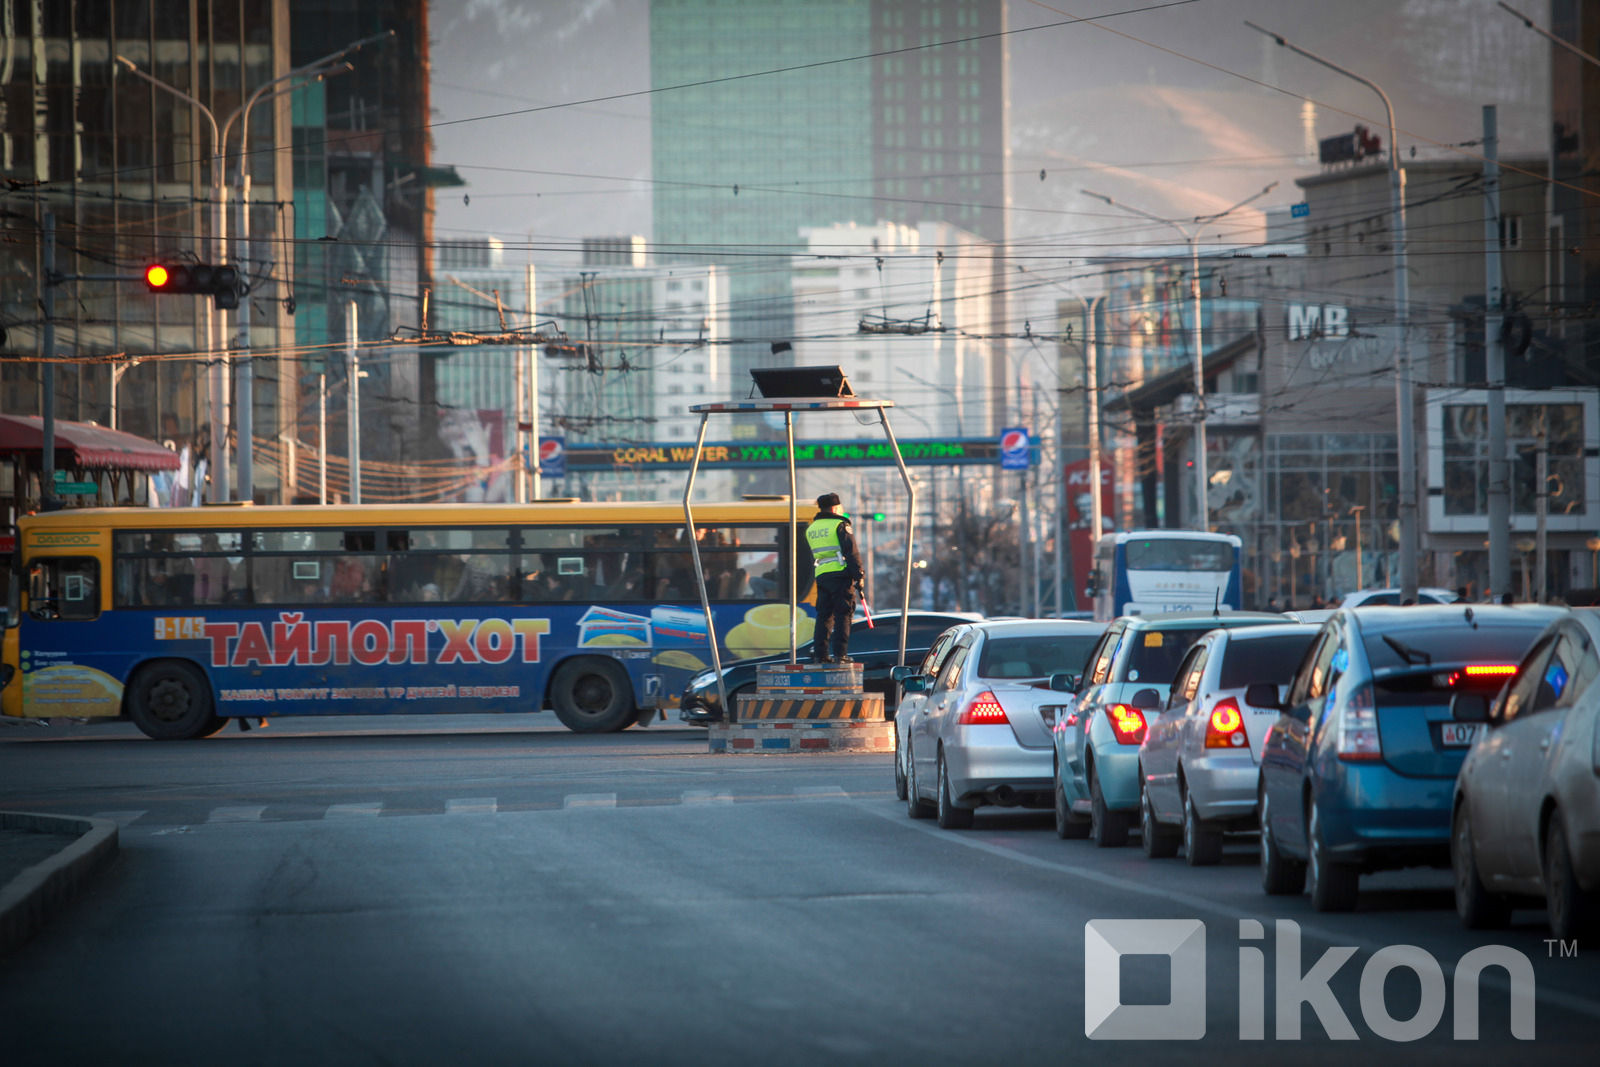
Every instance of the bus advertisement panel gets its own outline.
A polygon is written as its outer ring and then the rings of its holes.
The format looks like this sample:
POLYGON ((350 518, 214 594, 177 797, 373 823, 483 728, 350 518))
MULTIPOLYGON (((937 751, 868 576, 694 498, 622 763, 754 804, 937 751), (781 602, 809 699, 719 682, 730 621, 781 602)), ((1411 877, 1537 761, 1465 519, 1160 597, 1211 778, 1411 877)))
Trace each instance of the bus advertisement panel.
MULTIPOLYGON (((174 738, 214 734, 229 717, 535 711, 548 706, 574 731, 617 730, 674 707, 689 677, 711 665, 707 628, 682 527, 668 506, 580 504, 569 506, 474 505, 452 510, 372 507, 85 511, 30 517, 21 527, 23 602, 6 644, 17 675, 5 688, 0 711, 13 716, 128 718, 153 737, 174 738)), ((708 507, 697 534, 721 655, 727 660, 788 650, 789 637, 787 503, 708 507)), ((813 624, 803 605, 795 637, 808 642, 813 624)), ((809 557, 801 559, 801 591, 809 587, 809 557)))

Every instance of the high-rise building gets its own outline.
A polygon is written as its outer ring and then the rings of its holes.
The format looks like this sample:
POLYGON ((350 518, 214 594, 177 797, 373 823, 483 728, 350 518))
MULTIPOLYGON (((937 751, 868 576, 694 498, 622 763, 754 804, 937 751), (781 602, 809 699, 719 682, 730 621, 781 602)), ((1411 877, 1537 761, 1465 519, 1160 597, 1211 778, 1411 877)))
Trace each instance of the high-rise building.
MULTIPOLYGON (((137 279, 152 259, 233 259, 212 246, 213 226, 232 234, 238 223, 212 209, 236 195, 213 164, 212 120, 226 131, 227 171, 245 165, 253 182, 251 220, 257 234, 277 234, 289 180, 287 97, 264 97, 248 112, 248 153, 239 151, 248 94, 292 68, 288 46, 288 0, 213 0, 200 6, 156 0, 120 0, 116 3, 21 3, 0 5, 0 173, 7 185, 0 197, 0 344, 7 355, 35 357, 42 353, 40 311, 45 269, 40 238, 45 212, 56 219, 56 273, 97 279, 65 281, 55 288, 55 355, 68 361, 55 368, 55 412, 62 419, 99 422, 149 437, 186 443, 208 422, 208 297, 151 295, 137 279)), ((11 414, 37 413, 42 399, 38 362, 0 363, 0 409, 11 414)), ((255 346, 276 353, 289 326, 286 308, 263 286, 250 292, 255 346)), ((290 357, 261 358, 254 406, 257 428, 270 434, 279 407, 275 382, 294 373, 290 357)), ((269 497, 277 488, 270 474, 255 480, 269 497)))
POLYGON ((788 256, 802 248, 801 228, 848 224, 948 222, 996 243, 1006 238, 1006 72, 1004 5, 987 0, 838 0, 801 4, 769 0, 654 0, 651 11, 652 113, 655 251, 658 259, 725 263, 734 381, 744 381, 749 367, 771 362, 770 343, 792 338, 794 318, 788 256))
MULTIPOLYGON (((423 0, 288 0, 293 63, 309 63, 347 44, 393 32, 350 57, 351 68, 293 93, 294 262, 295 341, 308 352, 290 375, 299 382, 299 411, 315 416, 317 372, 327 370, 330 393, 344 395, 344 359, 325 358, 318 346, 343 345, 353 306, 360 341, 381 341, 421 324, 424 294, 432 287, 431 249, 434 188, 464 184, 451 169, 430 166, 429 114, 428 4, 423 0)), ((439 456, 432 359, 403 344, 363 362, 362 438, 365 454, 403 461, 439 456)), ((343 403, 331 406, 331 441, 344 442, 343 403)), ((290 425, 284 433, 305 433, 290 425)))

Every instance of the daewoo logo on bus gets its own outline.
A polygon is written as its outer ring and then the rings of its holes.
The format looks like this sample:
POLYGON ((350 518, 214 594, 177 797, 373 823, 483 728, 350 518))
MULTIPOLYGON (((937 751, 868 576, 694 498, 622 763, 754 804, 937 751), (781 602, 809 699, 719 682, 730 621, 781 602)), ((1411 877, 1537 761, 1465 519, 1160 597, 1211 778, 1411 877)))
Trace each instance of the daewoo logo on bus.
POLYGON ((99 543, 99 538, 95 533, 87 532, 55 533, 40 531, 31 531, 28 536, 28 544, 33 547, 79 546, 96 547, 99 543))
POLYGON ((388 622, 339 620, 307 622, 302 613, 282 613, 274 623, 205 623, 204 636, 211 644, 211 667, 318 665, 449 664, 503 664, 520 653, 519 662, 532 663, 540 661, 541 636, 550 633, 549 619, 413 619, 388 622), (444 642, 435 659, 429 660, 429 634, 443 634, 444 642))

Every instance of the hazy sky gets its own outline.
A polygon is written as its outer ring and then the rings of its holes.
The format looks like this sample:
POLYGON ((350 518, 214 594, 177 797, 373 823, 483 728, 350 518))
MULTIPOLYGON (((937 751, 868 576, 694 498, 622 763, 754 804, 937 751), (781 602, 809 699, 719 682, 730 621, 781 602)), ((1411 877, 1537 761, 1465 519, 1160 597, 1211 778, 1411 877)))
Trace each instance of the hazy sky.
MULTIPOLYGON (((1291 179, 1320 169, 1306 154, 1308 116, 1316 138, 1347 132, 1358 122, 1383 127, 1382 105, 1372 91, 1279 47, 1243 24, 1247 18, 1382 85, 1394 102, 1402 152, 1435 157, 1480 136, 1482 104, 1498 104, 1502 156, 1544 156, 1548 129, 1548 44, 1489 0, 1206 0, 1103 20, 1127 38, 1089 24, 1040 28, 1067 19, 1153 6, 1163 0, 1064 0, 1056 5, 1009 0, 1013 237, 1042 243, 1104 224, 1109 209, 1078 194, 1084 185, 1159 214, 1187 217, 1221 209, 1276 179, 1283 183, 1265 203, 1288 204, 1300 199, 1291 179)), ((589 234, 650 233, 650 88, 648 0, 435 0, 431 7, 435 161, 457 166, 470 186, 438 195, 437 239, 492 233, 514 246, 564 247, 589 234), (627 93, 640 95, 590 104, 581 101, 627 93)), ((1512 4, 1547 26, 1547 0, 1521 0, 1512 4)), ((751 184, 783 180, 781 159, 770 174, 751 175, 751 184)))

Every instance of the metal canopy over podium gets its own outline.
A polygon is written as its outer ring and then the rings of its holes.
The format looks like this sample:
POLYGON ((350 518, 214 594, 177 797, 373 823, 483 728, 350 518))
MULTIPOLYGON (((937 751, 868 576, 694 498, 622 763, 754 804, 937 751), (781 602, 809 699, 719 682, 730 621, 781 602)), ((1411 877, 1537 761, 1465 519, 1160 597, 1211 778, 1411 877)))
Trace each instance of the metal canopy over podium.
POLYGON ((693 519, 692 496, 711 415, 781 412, 784 417, 789 485, 789 649, 791 662, 797 661, 798 574, 798 526, 794 418, 800 412, 876 411, 907 493, 907 536, 899 631, 899 663, 904 666, 913 557, 916 493, 885 411, 894 406, 892 401, 854 397, 841 367, 752 368, 751 374, 763 394, 763 398, 693 405, 688 411, 702 414, 683 498, 686 528, 699 595, 706 621, 709 645, 725 720, 732 722, 735 711, 728 702, 715 625, 693 519))

